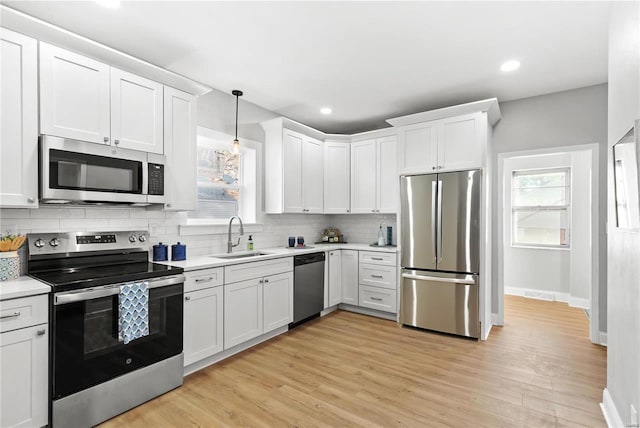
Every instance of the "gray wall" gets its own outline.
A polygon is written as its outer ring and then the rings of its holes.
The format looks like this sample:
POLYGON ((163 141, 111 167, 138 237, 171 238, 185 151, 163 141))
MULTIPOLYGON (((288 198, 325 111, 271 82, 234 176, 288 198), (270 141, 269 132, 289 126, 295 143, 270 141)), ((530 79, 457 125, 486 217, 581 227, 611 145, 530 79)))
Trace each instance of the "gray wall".
POLYGON ((607 84, 588 87, 501 103, 502 118, 494 128, 492 152, 492 160, 494 167, 492 173, 492 209, 494 214, 492 220, 493 299, 492 304, 493 312, 497 312, 498 298, 497 284, 498 260, 498 223, 497 216, 500 193, 498 187, 498 154, 502 153, 596 143, 600 145, 600 183, 599 190, 600 198, 598 219, 600 233, 599 242, 600 253, 599 274, 600 290, 599 295, 600 313, 600 331, 607 332, 607 271, 606 248, 607 178, 606 173, 607 157, 607 84))

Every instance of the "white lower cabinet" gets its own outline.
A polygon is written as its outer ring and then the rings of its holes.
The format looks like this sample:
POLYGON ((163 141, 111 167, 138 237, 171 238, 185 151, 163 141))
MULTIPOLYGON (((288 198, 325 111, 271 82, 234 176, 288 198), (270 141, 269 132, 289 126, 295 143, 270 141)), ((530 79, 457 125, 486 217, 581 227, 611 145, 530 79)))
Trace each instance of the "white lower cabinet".
POLYGON ((225 284, 224 325, 224 349, 228 349, 234 346, 258 336, 263 332, 263 290, 261 279, 256 278, 232 284, 225 284))
POLYGON ((185 293, 184 302, 184 363, 185 367, 193 363, 215 354, 223 350, 223 334, 224 308, 223 304, 224 290, 223 286, 218 286, 185 293))
POLYGON ((266 333, 280 327, 287 325, 293 321, 293 276, 290 272, 281 274, 269 276, 263 278, 263 332, 266 333))
POLYGON ((328 264, 328 306, 330 307, 341 303, 342 299, 342 250, 329 251, 328 264))
POLYGON ((354 305, 358 305, 358 250, 341 250, 341 273, 342 303, 354 305))
POLYGON ((0 312, 2 317, 0 324, 0 427, 38 427, 48 425, 48 343, 49 339, 47 319, 48 317, 46 304, 43 311, 38 306, 31 303, 35 300, 40 299, 47 303, 47 295, 28 298, 10 300, 0 302, 0 312), (33 314, 24 319, 38 320, 45 323, 14 329, 13 326, 19 326, 23 308, 37 310, 38 314, 33 314))
POLYGON ((233 265, 225 267, 224 304, 224 350, 228 349, 266 333, 288 324, 293 321, 293 258, 290 257, 259 262, 233 265), (240 281, 228 283, 236 280, 240 281))
POLYGON ((359 306, 386 312, 397 313, 397 271, 396 254, 390 253, 385 253, 361 251, 359 255, 359 272, 358 276, 359 290, 359 306))

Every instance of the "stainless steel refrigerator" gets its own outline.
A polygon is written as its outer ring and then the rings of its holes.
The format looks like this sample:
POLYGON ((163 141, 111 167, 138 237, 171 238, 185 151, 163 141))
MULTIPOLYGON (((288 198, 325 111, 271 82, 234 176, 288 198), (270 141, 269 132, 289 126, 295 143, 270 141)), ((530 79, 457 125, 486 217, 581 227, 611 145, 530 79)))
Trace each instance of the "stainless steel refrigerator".
POLYGON ((401 176, 401 214, 402 276, 400 318, 402 324, 448 333, 476 338, 480 336, 478 277, 479 273, 479 229, 481 178, 481 170, 406 176, 401 176))

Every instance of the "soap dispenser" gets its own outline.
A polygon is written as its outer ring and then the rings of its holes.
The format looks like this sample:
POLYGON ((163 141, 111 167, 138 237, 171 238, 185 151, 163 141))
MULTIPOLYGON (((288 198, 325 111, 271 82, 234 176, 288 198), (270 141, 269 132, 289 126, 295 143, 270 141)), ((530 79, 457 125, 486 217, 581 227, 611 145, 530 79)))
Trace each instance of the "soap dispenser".
POLYGON ((247 244, 247 248, 250 252, 251 251, 254 249, 254 245, 252 237, 252 235, 249 235, 248 241, 247 244))
POLYGON ((378 236, 378 240, 377 244, 380 248, 381 247, 385 246, 385 240, 382 226, 381 224, 379 229, 378 236))

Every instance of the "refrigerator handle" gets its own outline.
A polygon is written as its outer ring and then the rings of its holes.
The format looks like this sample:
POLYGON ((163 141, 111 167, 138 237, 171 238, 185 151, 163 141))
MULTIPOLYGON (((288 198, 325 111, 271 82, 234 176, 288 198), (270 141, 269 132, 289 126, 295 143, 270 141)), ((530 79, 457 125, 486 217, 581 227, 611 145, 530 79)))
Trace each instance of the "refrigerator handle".
POLYGON ((417 280, 428 281, 451 283, 470 285, 475 285, 476 283, 475 281, 467 279, 451 278, 437 277, 433 276, 417 275, 413 274, 403 273, 402 276, 404 278, 417 280))
POLYGON ((438 186, 437 193, 437 232, 436 236, 437 242, 436 252, 438 259, 438 263, 442 261, 442 206, 443 184, 442 180, 438 180, 437 185, 438 186))
POLYGON ((434 252, 434 263, 437 263, 437 246, 436 242, 437 238, 437 217, 436 219, 437 211, 436 207, 437 189, 437 183, 435 180, 431 182, 432 187, 431 220, 431 231, 432 245, 434 252))

